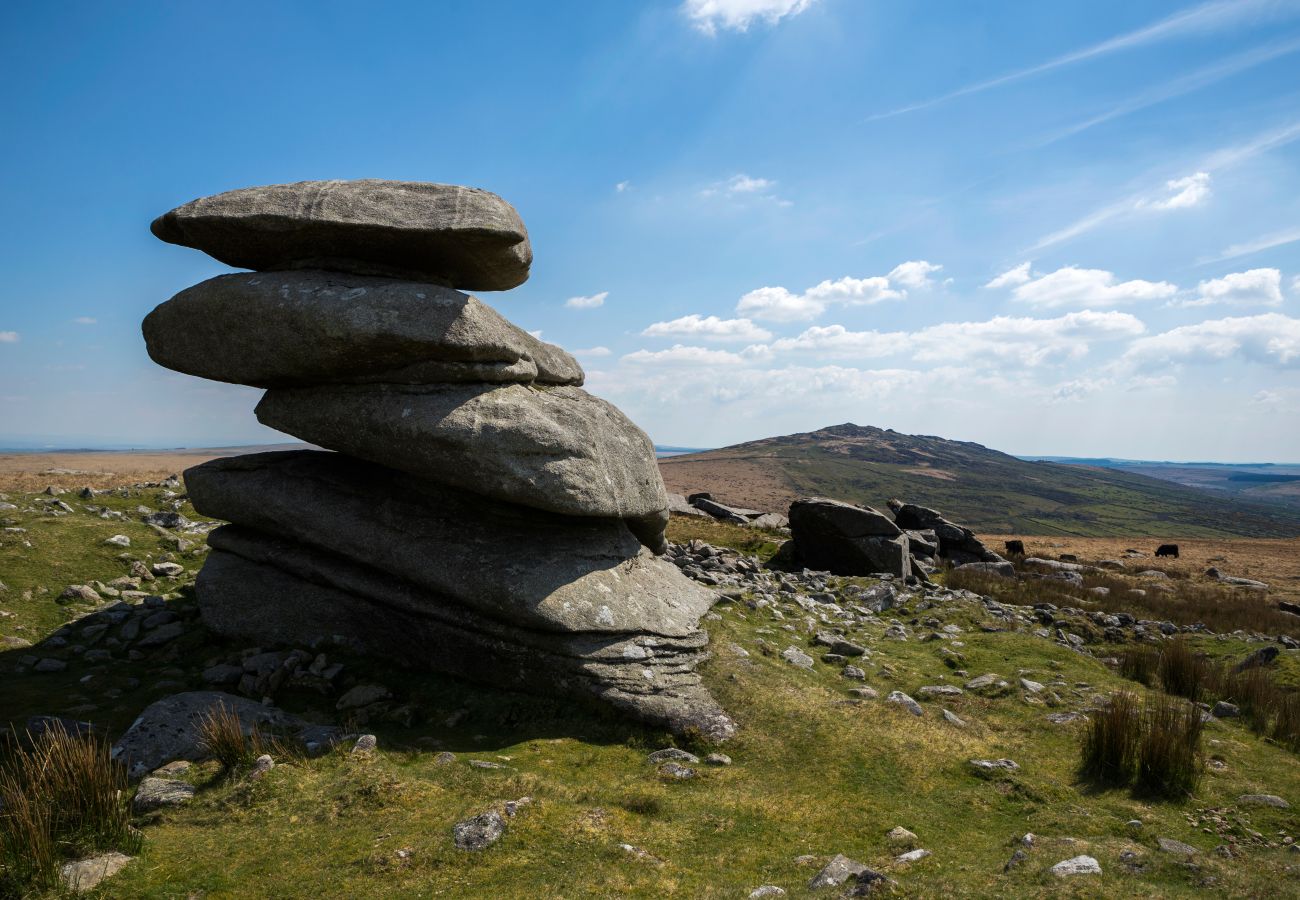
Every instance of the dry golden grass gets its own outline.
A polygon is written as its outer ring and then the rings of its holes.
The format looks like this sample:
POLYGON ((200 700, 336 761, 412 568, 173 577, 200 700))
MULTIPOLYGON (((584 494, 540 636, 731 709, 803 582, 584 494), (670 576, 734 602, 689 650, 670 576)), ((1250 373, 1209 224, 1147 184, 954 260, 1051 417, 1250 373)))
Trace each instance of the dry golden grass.
POLYGON ((0 491, 40 491, 51 485, 69 490, 89 486, 97 490, 142 482, 155 482, 213 458, 269 450, 300 448, 308 445, 269 445, 249 447, 180 449, 159 451, 71 451, 40 453, 13 453, 0 455, 0 491))
POLYGON ((1269 599, 1300 601, 1300 538, 1270 539, 1182 539, 1172 536, 1140 538, 1128 537, 1107 538, 1018 535, 979 535, 993 549, 1002 553, 1004 540, 1018 539, 1024 542, 1027 555, 1056 559, 1062 554, 1075 554, 1082 563, 1105 559, 1123 559, 1131 573, 1147 567, 1198 579, 1212 566, 1227 574, 1260 580, 1270 584, 1269 599), (1154 558, 1154 551, 1161 543, 1176 543, 1180 549, 1180 558, 1154 558), (1148 555, 1144 558, 1126 559, 1122 554, 1130 547, 1148 555))

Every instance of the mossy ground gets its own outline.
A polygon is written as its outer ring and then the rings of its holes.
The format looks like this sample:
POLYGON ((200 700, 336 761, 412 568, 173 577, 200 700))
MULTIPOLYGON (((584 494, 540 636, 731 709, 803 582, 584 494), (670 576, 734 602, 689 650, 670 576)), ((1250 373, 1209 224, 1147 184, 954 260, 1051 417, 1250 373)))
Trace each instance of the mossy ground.
MULTIPOLYGON (((922 701, 927 714, 919 719, 882 700, 888 691, 964 682, 945 666, 939 650, 948 643, 882 640, 883 622, 864 629, 872 657, 860 663, 882 699, 855 702, 839 666, 818 661, 811 672, 791 667, 777 654, 791 644, 813 654, 802 618, 778 621, 737 601, 716 607, 721 619, 707 623, 716 652, 703 673, 713 693, 743 728, 722 750, 734 759, 732 767, 699 766, 696 780, 666 783, 644 757, 670 738, 563 702, 492 691, 435 676, 386 671, 377 661, 348 660, 350 678, 383 681, 417 710, 412 725, 366 725, 380 736, 380 752, 367 758, 340 752, 278 766, 259 782, 223 781, 209 764, 187 775, 203 787, 193 804, 142 820, 147 842, 139 858, 99 890, 105 897, 742 897, 762 883, 778 884, 797 897, 825 858, 839 852, 889 873, 902 897, 1262 896, 1300 894, 1300 856, 1282 846, 1282 835, 1300 835, 1300 811, 1237 807, 1241 793, 1273 793, 1300 803, 1300 765, 1294 755, 1229 722, 1211 724, 1205 750, 1219 760, 1193 800, 1153 804, 1122 789, 1098 791, 1078 779, 1077 725, 1051 725, 1044 704, 1026 702, 1019 692, 995 700, 968 694, 942 702, 922 701), (476 854, 454 849, 451 825, 500 801, 532 797, 497 845, 476 854), (1228 838, 1193 825, 1202 809, 1224 809, 1243 856, 1229 861, 1210 852, 1228 838), (896 866, 885 833, 898 824, 910 829, 933 855, 909 866, 896 866), (1105 874, 1062 881, 1046 872, 1053 863, 1085 853, 1098 858, 1105 874), (984 780, 968 771, 969 758, 1015 759, 1022 769, 1011 778, 984 780), (1155 849, 1157 836, 1186 841, 1201 851, 1189 863, 1155 849), (1038 837, 1026 863, 1006 875, 1001 869, 1027 831, 1038 837), (970 724, 961 730, 941 719, 945 706, 970 724), (468 760, 499 761, 505 769, 473 769, 468 760), (1120 861, 1125 850, 1137 851, 1136 872, 1120 861), (1135 817, 1145 824, 1135 837, 1124 824, 1135 817), (438 764, 439 750, 454 751, 455 762, 438 764)), ((64 585, 123 575, 125 564, 101 540, 114 532, 130 534, 135 554, 170 552, 146 526, 94 519, 74 497, 64 497, 77 511, 58 518, 13 511, 34 547, 0 546, 0 608, 16 615, 0 620, 0 633, 38 641, 79 609, 54 603, 64 585), (23 601, 22 593, 41 584, 48 592, 23 601)), ((152 698, 197 686, 203 662, 228 648, 196 628, 155 657, 104 666, 84 684, 85 666, 50 675, 11 674, 22 649, 0 653, 0 717, 21 724, 29 714, 70 712, 120 731, 152 698)), ((1120 679, 1100 662, 1024 632, 983 632, 978 605, 887 613, 908 624, 934 614, 961 627, 966 670, 1065 682, 1062 710, 1082 708, 1092 695, 1120 688, 1147 691, 1120 679)), ((331 712, 321 697, 284 695, 282 706, 320 714, 331 712)), ((1213 653, 1237 657, 1256 646, 1237 641, 1201 640, 1213 653)), ((1278 665, 1293 679, 1300 662, 1285 652, 1278 665)), ((728 535, 714 533, 686 535, 725 544, 728 535)), ((174 606, 188 607, 184 576, 174 606)), ((201 560, 181 554, 176 558, 192 570, 201 560)))

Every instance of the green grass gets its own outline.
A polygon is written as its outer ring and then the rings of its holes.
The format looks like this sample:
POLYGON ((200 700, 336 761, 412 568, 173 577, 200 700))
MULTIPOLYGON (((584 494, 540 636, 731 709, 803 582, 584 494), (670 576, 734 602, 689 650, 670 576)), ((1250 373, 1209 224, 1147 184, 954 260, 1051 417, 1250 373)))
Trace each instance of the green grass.
MULTIPOLYGON (((671 741, 667 736, 559 701, 487 690, 448 678, 387 670, 380 661, 343 658, 349 678, 385 683, 416 710, 412 726, 373 722, 381 750, 365 759, 340 751, 315 760, 288 760, 257 782, 223 778, 216 764, 197 765, 187 776, 202 788, 193 804, 150 817, 140 858, 101 888, 104 897, 517 897, 742 897, 762 883, 779 884, 798 898, 817 869, 795 858, 842 853, 888 872, 906 897, 1180 897, 1214 892, 1234 896, 1279 895, 1300 889, 1293 858, 1277 833, 1300 834, 1300 816, 1291 810, 1236 807, 1241 793, 1274 793, 1300 803, 1300 767, 1294 754, 1237 723, 1212 723, 1205 734, 1205 751, 1220 761, 1185 804, 1138 797, 1129 789, 1099 789, 1079 776, 1079 725, 1051 725, 1047 713, 1084 708, 1094 695, 1124 689, 1146 698, 1153 694, 1097 661, 1023 631, 988 632, 980 603, 892 611, 854 634, 874 655, 856 662, 879 693, 965 682, 943 663, 946 641, 920 642, 927 616, 958 625, 965 669, 1053 683, 1061 704, 968 695, 923 704, 928 714, 918 719, 880 700, 853 703, 849 682, 808 643, 803 612, 793 608, 780 621, 741 602, 723 603, 708 626, 716 653, 703 669, 706 683, 742 729, 724 748, 734 766, 706 767, 694 781, 665 783, 644 756, 671 741), (532 797, 499 844, 479 854, 454 850, 450 829, 456 821, 522 795, 532 797), (1229 862, 1209 852, 1227 839, 1190 823, 1204 809, 1223 809, 1246 858, 1229 862), (908 867, 894 866, 886 832, 901 824, 934 855, 908 867), (1105 875, 1063 883, 1046 873, 1050 865, 1083 852, 1099 859, 1105 875), (985 780, 968 771, 969 758, 1013 758, 1022 769, 1010 778, 985 780), (1194 869, 1154 849, 1157 836, 1183 840, 1201 850, 1194 869), (1026 831, 1039 837, 1025 864, 1005 875, 1001 869, 1026 831), (792 644, 819 659, 811 672, 793 668, 777 655, 792 644), (914 636, 904 643, 880 637, 890 616, 912 625, 914 636), (1144 870, 1130 873, 1119 854, 1138 851, 1144 870), (970 723, 962 730, 942 721, 941 705, 970 723), (504 762, 502 771, 470 768, 470 758, 504 762), (456 762, 439 766, 433 755, 443 749, 457 753, 456 762), (662 865, 622 850, 623 843, 644 850, 662 865), (1136 817, 1146 824, 1136 837, 1124 825, 1136 817), (744 659, 727 649, 734 642, 750 652, 744 659)), ((125 728, 168 678, 196 688, 205 661, 239 648, 195 633, 145 659, 105 665, 84 685, 82 663, 54 675, 12 675, 12 663, 27 650, 0 653, 5 718, 94 706, 80 714, 116 731, 125 728)), ((119 561, 101 558, 87 527, 70 516, 56 523, 92 545, 84 558, 110 576, 119 561)), ((277 699, 292 711, 328 713, 332 699, 288 692, 277 699)), ((1254 648, 1237 640, 1195 640, 1193 645, 1227 660, 1254 648)), ((40 552, 82 553, 50 528, 40 552)), ((1278 663, 1283 678, 1300 677, 1300 660, 1285 652, 1278 663)), ((42 619, 22 602, 13 606, 27 623, 42 619)), ((184 612, 192 607, 184 588, 172 605, 184 612)), ((87 575, 68 569, 58 581, 83 581, 87 575)), ((737 543, 762 538, 739 532, 737 543)))

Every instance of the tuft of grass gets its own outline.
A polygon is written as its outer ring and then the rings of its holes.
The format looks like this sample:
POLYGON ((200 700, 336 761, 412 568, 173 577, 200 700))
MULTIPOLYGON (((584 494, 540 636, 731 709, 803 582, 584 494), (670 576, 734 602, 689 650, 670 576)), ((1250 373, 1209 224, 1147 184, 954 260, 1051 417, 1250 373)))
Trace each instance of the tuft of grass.
POLYGON ((1212 666, 1204 656, 1193 651, 1190 644, 1182 635, 1166 643, 1160 652, 1157 668, 1160 682, 1165 692, 1196 702, 1202 699, 1213 676, 1212 666))
POLYGON ((1142 735, 1137 750, 1137 769, 1136 788, 1139 793, 1169 799, 1182 799, 1191 796, 1198 786, 1203 775, 1200 746, 1205 726, 1202 711, 1194 704, 1164 694, 1151 699, 1147 704, 1142 717, 1142 735))
POLYGON ((256 758, 264 752, 265 742, 256 725, 246 734, 237 713, 222 702, 203 713, 199 726, 201 748, 220 764, 223 774, 230 776, 252 767, 256 758))
POLYGON ((1269 731, 1272 739, 1296 752, 1300 752, 1300 694, 1293 692, 1285 692, 1280 695, 1275 706, 1275 714, 1269 731))
POLYGON ((623 809, 638 815, 653 817, 659 815, 663 809, 662 797, 643 791, 634 791, 623 796, 618 802, 623 809))
POLYGON ((24 740, 15 740, 9 756, 0 765, 0 894, 23 895, 25 886, 47 889, 55 884, 60 862, 67 857, 114 849, 130 854, 138 852, 142 838, 131 826, 126 771, 111 758, 108 742, 98 737, 72 735, 56 724, 36 735, 27 734, 24 740))
POLYGON ((1082 760, 1081 769, 1085 777, 1095 782, 1106 784, 1125 784, 1132 776, 1137 749, 1142 736, 1142 720, 1138 701, 1133 693, 1120 692, 1113 695, 1107 708, 1094 713, 1083 733, 1081 751, 1082 760))
POLYGON ((1151 647, 1134 647, 1122 651, 1118 654, 1119 664, 1119 674, 1123 677, 1149 687, 1155 683, 1159 659, 1159 653, 1151 647))

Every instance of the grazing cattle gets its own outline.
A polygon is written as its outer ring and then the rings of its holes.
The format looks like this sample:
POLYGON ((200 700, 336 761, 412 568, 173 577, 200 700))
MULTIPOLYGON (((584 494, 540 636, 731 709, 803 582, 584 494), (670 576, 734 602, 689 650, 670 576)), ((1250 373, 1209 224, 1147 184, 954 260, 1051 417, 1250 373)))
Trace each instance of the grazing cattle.
POLYGON ((1005 542, 1005 550, 1008 555, 1014 555, 1025 556, 1025 549, 1023 541, 1019 540, 1009 540, 1005 542))
POLYGON ((1155 552, 1155 557, 1168 557, 1179 558, 1179 549, 1177 544, 1161 544, 1155 552))

